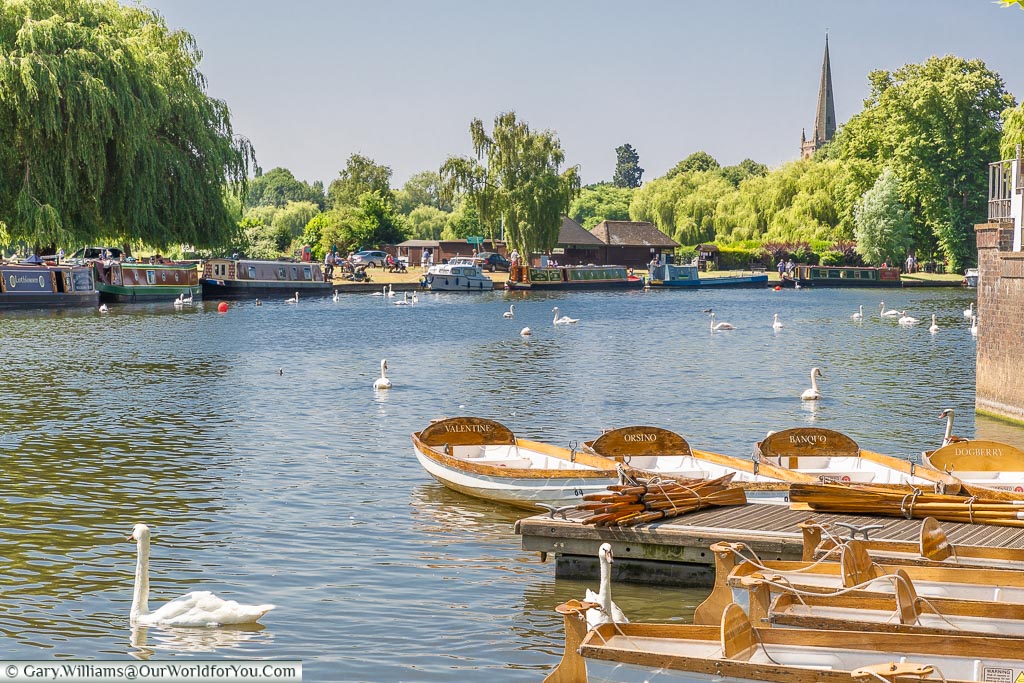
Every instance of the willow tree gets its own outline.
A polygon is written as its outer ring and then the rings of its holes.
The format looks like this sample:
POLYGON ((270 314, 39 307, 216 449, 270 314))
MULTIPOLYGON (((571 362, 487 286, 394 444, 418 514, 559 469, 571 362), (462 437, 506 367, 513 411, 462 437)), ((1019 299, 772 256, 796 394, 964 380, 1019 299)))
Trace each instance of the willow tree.
POLYGON ((170 30, 159 14, 139 6, 122 6, 115 0, 5 0, 0 3, 0 241, 49 246, 109 240, 124 244, 143 243, 158 247, 187 242, 202 247, 225 244, 236 227, 224 193, 241 193, 253 156, 249 142, 233 135, 227 104, 207 95, 205 79, 198 68, 202 56, 190 33, 170 30))
POLYGON ((488 135, 481 120, 475 118, 469 127, 476 158, 450 157, 441 167, 442 187, 445 197, 449 198, 458 192, 465 193, 474 203, 481 223, 494 239, 498 228, 503 222, 506 242, 524 255, 549 251, 556 245, 563 214, 567 213, 571 202, 580 189, 579 169, 575 165, 560 173, 559 168, 564 161, 564 153, 553 131, 531 131, 526 123, 517 120, 514 111, 496 115, 492 133, 488 135))

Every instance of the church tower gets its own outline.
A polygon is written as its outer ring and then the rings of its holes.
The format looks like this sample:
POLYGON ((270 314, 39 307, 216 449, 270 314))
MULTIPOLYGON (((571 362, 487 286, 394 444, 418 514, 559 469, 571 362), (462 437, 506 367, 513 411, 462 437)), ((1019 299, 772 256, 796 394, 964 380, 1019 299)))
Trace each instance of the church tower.
POLYGON ((801 159, 808 159, 816 150, 832 139, 836 129, 836 124, 828 45, 828 37, 826 33, 825 49, 822 68, 814 130, 811 139, 807 139, 806 134, 802 132, 801 151, 801 159))

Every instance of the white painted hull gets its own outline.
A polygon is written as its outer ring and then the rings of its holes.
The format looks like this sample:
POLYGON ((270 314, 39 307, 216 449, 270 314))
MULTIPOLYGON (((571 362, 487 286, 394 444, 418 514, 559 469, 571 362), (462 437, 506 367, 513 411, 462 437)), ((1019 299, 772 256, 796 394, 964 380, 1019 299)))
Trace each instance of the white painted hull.
POLYGON ((528 509, 537 509, 540 504, 562 507, 583 502, 583 495, 589 493, 607 493, 607 486, 618 483, 616 478, 586 478, 572 475, 571 470, 550 470, 550 477, 535 477, 495 476, 466 471, 440 463, 424 455, 419 448, 414 448, 418 462, 428 473, 445 486, 465 494, 484 499, 528 509))

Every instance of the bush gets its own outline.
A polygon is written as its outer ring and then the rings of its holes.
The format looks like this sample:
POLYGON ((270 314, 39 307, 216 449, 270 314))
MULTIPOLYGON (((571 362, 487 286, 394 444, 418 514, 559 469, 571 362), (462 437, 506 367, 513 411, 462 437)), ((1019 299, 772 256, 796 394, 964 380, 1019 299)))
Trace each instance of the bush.
POLYGON ((758 260, 757 256, 760 248, 754 249, 731 246, 719 246, 718 268, 722 270, 740 270, 747 269, 750 263, 758 260))
POLYGON ((696 247, 681 246, 675 249, 674 254, 674 262, 677 264, 687 264, 692 262, 697 256, 697 251, 696 247))
POLYGON ((830 266, 841 266, 846 264, 844 254, 838 251, 830 250, 823 253, 820 258, 821 265, 830 266))

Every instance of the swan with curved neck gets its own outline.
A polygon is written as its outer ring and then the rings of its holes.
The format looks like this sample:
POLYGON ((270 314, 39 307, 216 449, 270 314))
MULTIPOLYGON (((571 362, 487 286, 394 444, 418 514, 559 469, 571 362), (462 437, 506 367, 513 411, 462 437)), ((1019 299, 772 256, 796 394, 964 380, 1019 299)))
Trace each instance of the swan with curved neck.
POLYGON ((215 626, 254 623, 276 606, 271 604, 257 605, 242 605, 232 600, 224 600, 207 591, 192 592, 173 600, 151 613, 148 606, 149 590, 149 560, 151 532, 147 524, 135 524, 128 540, 136 540, 138 553, 133 599, 130 611, 130 624, 143 626, 158 625, 191 627, 200 626, 215 626))
POLYGON ((851 318, 855 320, 863 320, 863 305, 858 305, 858 312, 851 315, 851 318))
POLYGON ((711 320, 711 326, 710 328, 712 332, 722 330, 732 330, 736 328, 733 325, 727 322, 720 322, 716 324, 715 319, 716 314, 712 311, 710 314, 711 320))
POLYGON ((297 304, 299 300, 299 293, 300 292, 296 291, 293 298, 290 298, 285 301, 288 303, 293 304, 297 304))
POLYGON ((804 391, 801 396, 801 399, 806 401, 822 399, 822 395, 819 390, 817 383, 817 377, 823 377, 823 376, 819 368, 815 367, 811 371, 810 375, 811 379, 811 388, 804 391))
POLYGON ((619 607, 611 599, 611 567, 613 560, 611 544, 605 543, 600 546, 598 555, 600 563, 600 581, 599 592, 595 594, 590 589, 586 589, 585 601, 599 604, 599 608, 592 608, 586 612, 588 627, 592 629, 603 623, 625 623, 629 621, 619 607))
POLYGON ((965 318, 971 318, 975 316, 974 309, 974 303, 970 302, 968 309, 964 309, 963 314, 965 318))
POLYGON ((946 420, 946 427, 942 442, 942 446, 945 446, 951 443, 966 441, 966 439, 952 434, 954 415, 954 409, 948 408, 942 411, 939 416, 940 419, 945 418, 946 420))
POLYGON ((976 337, 978 334, 977 316, 975 314, 972 318, 972 324, 970 330, 971 334, 976 337))
POLYGON ((574 319, 567 316, 563 316, 559 317, 559 309, 557 306, 552 309, 554 316, 553 324, 558 325, 569 324, 573 324, 577 323, 580 319, 574 319))
POLYGON ((900 316, 900 312, 893 309, 886 310, 885 307, 884 301, 880 303, 880 316, 885 317, 896 317, 900 316))
POLYGON ((941 329, 937 326, 936 319, 936 315, 933 313, 931 317, 933 322, 929 328, 929 332, 933 334, 937 333, 941 329))
POLYGON ((905 310, 900 312, 900 317, 898 320, 898 324, 903 325, 913 325, 918 323, 919 320, 906 314, 908 313, 905 310))
POLYGON ((784 327, 783 323, 779 321, 779 317, 778 313, 774 313, 774 319, 772 327, 776 330, 780 329, 784 327))
POLYGON ((374 382, 373 387, 376 390, 384 390, 392 388, 392 381, 386 376, 387 364, 386 359, 382 359, 380 363, 381 369, 381 376, 374 382))
POLYGON ((513 319, 514 317, 514 304, 510 304, 509 310, 507 312, 503 313, 503 318, 508 319, 513 319))

